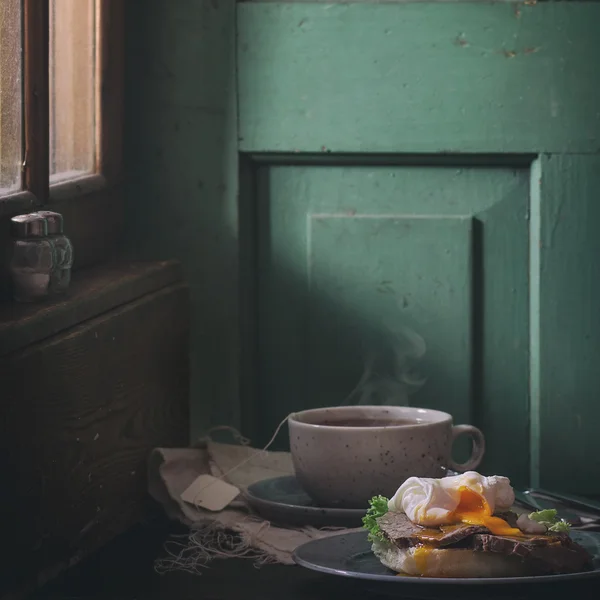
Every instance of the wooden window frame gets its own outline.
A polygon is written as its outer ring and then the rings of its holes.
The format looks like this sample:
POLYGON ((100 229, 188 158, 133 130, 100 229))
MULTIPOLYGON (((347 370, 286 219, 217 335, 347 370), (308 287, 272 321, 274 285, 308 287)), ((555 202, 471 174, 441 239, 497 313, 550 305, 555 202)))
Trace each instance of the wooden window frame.
POLYGON ((123 219, 122 186, 123 164, 124 60, 124 0, 97 0, 98 35, 96 49, 96 131, 95 172, 51 185, 49 167, 50 156, 49 71, 49 0, 23 0, 23 154, 21 190, 0 197, 0 217, 8 217, 45 207, 59 211, 64 215, 66 232, 73 239, 76 253, 76 268, 103 261, 115 250, 123 219))

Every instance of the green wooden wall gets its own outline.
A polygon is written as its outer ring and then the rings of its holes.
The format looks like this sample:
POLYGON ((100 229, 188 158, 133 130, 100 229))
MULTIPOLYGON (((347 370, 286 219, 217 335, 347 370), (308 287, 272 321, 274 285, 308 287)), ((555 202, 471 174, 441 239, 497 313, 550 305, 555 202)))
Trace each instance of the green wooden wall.
POLYGON ((127 0, 126 147, 128 252, 139 257, 176 258, 182 261, 187 279, 191 286, 192 316, 191 356, 192 436, 198 436, 209 422, 237 423, 239 419, 238 391, 237 210, 237 166, 234 57, 234 0, 127 0))
POLYGON ((421 366, 429 380, 410 402, 445 409, 484 428, 490 444, 485 469, 510 475, 517 484, 535 483, 587 493, 600 493, 600 443, 596 431, 600 323, 593 308, 600 300, 596 224, 599 220, 600 74, 592 57, 600 56, 600 6, 596 3, 357 3, 250 2, 238 5, 238 77, 240 150, 254 160, 258 281, 259 394, 256 402, 263 438, 287 411, 316 405, 342 403, 361 372, 363 345, 390 337, 390 323, 410 326, 423 336, 429 347, 421 366))

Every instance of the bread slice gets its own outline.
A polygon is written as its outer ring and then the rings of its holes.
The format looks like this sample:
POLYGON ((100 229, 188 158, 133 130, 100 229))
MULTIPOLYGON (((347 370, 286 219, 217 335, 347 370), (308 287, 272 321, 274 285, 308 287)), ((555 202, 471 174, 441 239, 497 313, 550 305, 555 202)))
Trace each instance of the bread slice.
POLYGON ((385 542, 374 542, 372 549, 377 558, 388 568, 398 573, 413 576, 420 576, 440 578, 476 578, 515 577, 535 574, 535 569, 518 557, 493 553, 479 552, 464 548, 456 549, 417 547, 400 548, 385 542))

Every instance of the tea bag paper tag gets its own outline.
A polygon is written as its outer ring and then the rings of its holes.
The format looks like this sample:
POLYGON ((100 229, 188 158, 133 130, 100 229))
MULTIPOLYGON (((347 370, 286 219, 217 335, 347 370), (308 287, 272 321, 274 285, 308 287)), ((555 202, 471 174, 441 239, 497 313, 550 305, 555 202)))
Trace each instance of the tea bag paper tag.
POLYGON ((240 491, 237 487, 228 483, 209 474, 202 474, 195 479, 192 483, 181 495, 182 500, 197 507, 216 512, 222 510, 227 506, 239 495, 240 491))

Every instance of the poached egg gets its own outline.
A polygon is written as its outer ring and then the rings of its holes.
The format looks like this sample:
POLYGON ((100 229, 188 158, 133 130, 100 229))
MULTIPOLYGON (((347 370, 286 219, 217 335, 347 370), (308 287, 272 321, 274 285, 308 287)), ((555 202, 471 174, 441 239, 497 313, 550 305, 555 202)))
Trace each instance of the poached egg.
POLYGON ((498 476, 486 477, 472 471, 456 476, 437 479, 429 478, 412 477, 406 480, 389 501, 388 506, 389 511, 402 512, 415 524, 432 527, 462 523, 470 525, 480 525, 486 527, 492 534, 506 536, 522 536, 521 530, 512 527, 503 519, 493 516, 495 511, 508 509, 514 504, 515 496, 509 478, 498 476))

